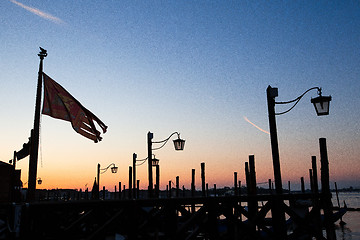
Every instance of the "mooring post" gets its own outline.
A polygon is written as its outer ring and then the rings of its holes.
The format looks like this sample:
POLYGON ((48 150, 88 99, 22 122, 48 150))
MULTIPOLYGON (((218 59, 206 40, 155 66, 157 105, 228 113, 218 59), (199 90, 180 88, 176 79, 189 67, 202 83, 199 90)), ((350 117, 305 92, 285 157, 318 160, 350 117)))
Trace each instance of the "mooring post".
POLYGON ((234 195, 237 196, 238 194, 237 178, 237 172, 234 172, 234 195))
POLYGON ((292 182, 288 181, 288 188, 289 194, 291 191, 291 183, 292 182))
POLYGON ((119 189, 119 199, 120 201, 122 197, 122 193, 121 188, 122 190, 121 185, 122 187, 121 182, 118 183, 119 189))
POLYGON ((195 169, 192 169, 192 176, 191 191, 191 196, 194 197, 195 193, 195 169))
POLYGON ((105 193, 105 186, 103 186, 103 199, 104 201, 106 196, 105 193))
POLYGON ((312 164, 313 184, 313 189, 314 189, 313 193, 315 194, 313 200, 314 208, 313 210, 315 219, 316 231, 316 239, 322 239, 323 237, 321 222, 320 204, 320 200, 318 195, 319 191, 318 185, 317 168, 316 160, 316 156, 312 156, 312 164))
POLYGON ((159 165, 156 165, 155 169, 156 167, 156 197, 159 198, 160 192, 160 169, 159 165))
POLYGON ((88 200, 89 199, 88 192, 88 188, 86 188, 85 195, 85 199, 88 200))
POLYGON ((129 193, 128 195, 130 200, 132 197, 132 190, 133 192, 132 187, 132 168, 133 167, 129 166, 129 193))
POLYGON ((178 199, 179 195, 179 176, 176 176, 176 196, 178 199))
POLYGON ((255 195, 257 194, 256 181, 255 163, 254 155, 250 155, 249 158, 250 178, 251 194, 255 195))
POLYGON ((251 188, 250 185, 250 176, 248 162, 245 162, 245 177, 246 181, 247 193, 249 195, 251 191, 250 188, 251 188))
MULTIPOLYGON (((195 195, 195 169, 192 169, 192 176, 191 191, 191 197, 194 197, 195 195)), ((191 212, 194 213, 195 213, 195 206, 193 203, 191 206, 191 212)))
POLYGON ((330 189, 329 182, 329 165, 327 151, 326 140, 325 138, 321 138, 319 139, 320 147, 320 153, 321 169, 321 173, 322 195, 322 204, 324 212, 324 221, 327 237, 328 240, 336 240, 336 237, 334 224, 332 220, 332 206, 330 189))
POLYGON ((186 192, 185 187, 183 184, 182 189, 183 193, 183 197, 185 197, 186 192))
POLYGON ((139 191, 140 184, 140 180, 137 180, 137 186, 136 191, 137 189, 136 193, 137 191, 136 198, 137 200, 139 198, 139 194, 140 190, 139 191))
POLYGON ((206 183, 206 197, 210 196, 209 195, 208 187, 208 183, 206 183))
POLYGON ((206 196, 205 189, 205 164, 203 161, 201 164, 201 173, 202 189, 202 196, 204 197, 206 196))
MULTIPOLYGON (((250 220, 254 220, 257 214, 258 210, 258 203, 256 197, 257 192, 256 185, 256 177, 255 164, 255 160, 254 155, 249 155, 249 167, 250 189, 251 200, 249 202, 249 212, 250 220)), ((256 231, 256 227, 255 226, 253 230, 254 232, 256 231)))
POLYGON ((169 184, 169 198, 171 198, 172 194, 172 182, 170 179, 169 184))
POLYGON ((214 184, 214 196, 215 198, 217 194, 216 191, 216 184, 214 184))
POLYGON ((272 194, 272 183, 271 179, 268 179, 268 186, 270 194, 272 194))
POLYGON ((316 158, 316 156, 312 156, 312 166, 313 180, 314 192, 317 193, 319 192, 318 185, 317 169, 316 158))
POLYGON ((114 189, 114 198, 116 201, 117 197, 117 187, 115 184, 114 189))
POLYGON ((304 177, 301 177, 300 181, 301 179, 301 192, 304 193, 305 193, 305 188, 304 181, 304 177))
POLYGON ((240 196, 241 194, 241 181, 238 181, 239 191, 238 192, 240 196))
POLYGON ((310 187, 312 193, 314 193, 314 187, 313 184, 314 186, 313 181, 313 176, 312 169, 309 169, 309 173, 310 187))

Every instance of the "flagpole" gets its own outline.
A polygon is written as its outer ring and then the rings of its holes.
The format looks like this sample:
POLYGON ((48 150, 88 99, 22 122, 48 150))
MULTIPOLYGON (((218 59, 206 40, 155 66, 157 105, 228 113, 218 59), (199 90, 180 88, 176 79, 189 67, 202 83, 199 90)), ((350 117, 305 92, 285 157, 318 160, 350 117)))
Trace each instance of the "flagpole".
POLYGON ((31 145, 30 152, 29 167, 28 182, 28 186, 27 201, 31 202, 35 200, 36 181, 37 175, 38 154, 39 140, 40 120, 41 98, 42 86, 43 64, 43 60, 47 55, 47 51, 40 47, 40 52, 38 55, 40 59, 37 88, 36 96, 35 111, 34 121, 34 125, 31 138, 31 145))

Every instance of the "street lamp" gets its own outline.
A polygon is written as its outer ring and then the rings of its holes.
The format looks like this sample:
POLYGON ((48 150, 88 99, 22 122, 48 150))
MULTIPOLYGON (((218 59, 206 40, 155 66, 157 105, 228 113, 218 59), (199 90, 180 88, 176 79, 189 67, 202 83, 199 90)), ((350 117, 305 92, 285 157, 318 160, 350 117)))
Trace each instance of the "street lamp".
POLYGON ((331 99, 331 96, 321 96, 321 88, 320 91, 320 96, 316 97, 317 98, 312 98, 311 101, 312 102, 314 106, 318 116, 324 115, 328 115, 329 113, 329 107, 331 99))
MULTIPOLYGON (((276 124, 276 120, 275 116, 284 114, 292 110, 302 98, 305 94, 312 90, 318 90, 318 97, 311 99, 312 104, 313 103, 318 116, 328 115, 329 111, 329 105, 331 100, 331 96, 322 96, 320 87, 314 87, 307 90, 301 95, 295 99, 290 101, 284 102, 276 102, 274 98, 278 96, 278 89, 268 86, 267 91, 267 97, 268 111, 270 134, 271 146, 273 161, 273 165, 275 184, 276 194, 282 194, 282 185, 280 165, 277 132, 276 124), (287 110, 283 112, 279 113, 275 113, 275 104, 288 104, 293 103, 295 104, 287 110)), ((279 202, 278 211, 274 212, 273 220, 279 222, 280 229, 274 229, 278 237, 283 238, 286 233, 285 226, 285 216, 283 211, 282 211, 279 202)))
POLYGON ((155 158, 155 154, 152 160, 152 166, 154 167, 158 165, 159 165, 159 159, 155 158))
POLYGON ((98 163, 97 168, 97 180, 98 190, 99 192, 100 184, 100 174, 101 174, 105 173, 111 166, 111 172, 113 173, 117 173, 118 167, 113 163, 112 163, 105 168, 101 169, 100 167, 100 163, 98 163))
MULTIPOLYGON (((136 167, 144 164, 148 159, 148 157, 147 157, 143 159, 137 159, 137 154, 135 153, 133 153, 133 180, 134 192, 134 196, 136 196, 136 188, 135 190, 136 182, 136 167), (136 163, 139 162, 141 163, 136 163)), ((153 153, 152 163, 152 167, 155 167, 159 165, 159 162, 160 160, 156 158, 154 154, 153 153)))
POLYGON ((175 150, 179 151, 184 149, 185 142, 186 141, 180 138, 180 134, 178 132, 174 132, 167 138, 161 141, 152 141, 153 137, 153 133, 149 132, 148 132, 147 136, 148 154, 148 176, 149 180, 148 193, 149 198, 153 198, 153 185, 152 168, 153 164, 158 164, 158 160, 154 162, 153 163, 152 154, 153 149, 154 151, 160 149, 165 146, 165 145, 173 135, 177 134, 177 139, 173 141, 175 150), (157 144, 162 144, 160 147, 152 148, 152 143, 157 144))
POLYGON ((317 90, 319 96, 311 99, 311 103, 314 105, 316 112, 318 116, 329 115, 329 107, 331 99, 331 96, 322 96, 321 88, 317 87, 314 87, 307 90, 301 95, 295 99, 290 101, 282 102, 276 102, 274 98, 278 96, 278 89, 268 86, 267 91, 267 97, 268 109, 270 132, 271 144, 273 159, 274 173, 276 193, 281 194, 282 192, 282 187, 280 167, 279 157, 279 153, 277 135, 276 122, 275 115, 281 115, 286 113, 292 110, 302 98, 305 94, 312 90, 317 90), (275 104, 288 104, 293 103, 295 104, 287 110, 283 112, 279 113, 275 113, 275 104))

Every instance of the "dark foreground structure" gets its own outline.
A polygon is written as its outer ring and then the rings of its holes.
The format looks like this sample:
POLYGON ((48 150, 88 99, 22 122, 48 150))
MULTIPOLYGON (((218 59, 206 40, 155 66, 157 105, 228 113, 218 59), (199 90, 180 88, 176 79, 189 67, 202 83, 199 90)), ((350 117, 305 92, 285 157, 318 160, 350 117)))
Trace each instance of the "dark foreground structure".
POLYGON ((6 204, 1 206, 1 213, 13 217, 5 219, 11 226, 11 231, 3 232, 3 239, 135 239, 278 239, 275 230, 278 224, 271 219, 272 211, 278 211, 277 201, 282 201, 281 208, 289 217, 286 222, 285 231, 287 239, 328 239, 332 239, 323 237, 322 228, 328 230, 327 219, 333 224, 345 211, 341 210, 336 214, 331 215, 331 220, 320 215, 320 209, 313 204, 325 196, 314 194, 300 194, 285 194, 281 196, 273 195, 205 197, 181 198, 153 199, 72 201, 64 202, 42 202, 27 204, 6 204), (257 204, 262 205, 258 209, 257 204))
MULTIPOLYGON (((64 198, 51 199, 47 197, 46 201, 21 202, 13 203, 0 203, 0 239, 130 239, 260 239, 325 239, 332 240, 336 239, 334 224, 346 212, 346 208, 339 208, 334 213, 329 185, 329 172, 325 138, 320 140, 321 192, 318 188, 316 157, 312 156, 312 167, 309 171, 311 191, 305 194, 304 181, 301 177, 302 193, 293 193, 289 192, 280 194, 273 191, 271 180, 267 191, 260 194, 261 189, 257 188, 254 155, 249 155, 249 162, 245 162, 246 193, 242 193, 238 183, 236 171, 234 175, 234 190, 219 197, 220 188, 216 194, 216 184, 210 195, 205 179, 205 163, 201 163, 201 173, 202 187, 201 196, 196 195, 194 177, 192 183, 191 196, 187 196, 184 190, 180 191, 178 181, 174 192, 170 182, 167 197, 162 197, 158 194, 152 198, 142 198, 137 194, 131 194, 135 189, 130 189, 131 177, 129 177, 129 189, 118 195, 111 200, 105 200, 105 191, 103 191, 103 199, 88 200, 88 191, 84 197, 64 198)), ((193 168, 192 175, 196 175, 193 168)))

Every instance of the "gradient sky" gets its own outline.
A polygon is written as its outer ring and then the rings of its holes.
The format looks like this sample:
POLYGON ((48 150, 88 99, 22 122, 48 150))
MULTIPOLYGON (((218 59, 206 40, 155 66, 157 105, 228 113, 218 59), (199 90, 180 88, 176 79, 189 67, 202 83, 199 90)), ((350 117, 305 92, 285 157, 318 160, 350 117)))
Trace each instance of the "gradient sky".
MULTIPOLYGON (((0 4, 0 78, 0 102, 1 116, 0 160, 6 162, 11 159, 14 150, 19 150, 29 137, 33 124, 37 78, 39 45, 49 51, 44 61, 44 71, 65 88, 109 127, 101 142, 96 144, 76 133, 68 122, 42 116, 38 176, 44 180, 40 188, 77 188, 92 187, 98 162, 103 168, 113 162, 120 168, 117 174, 105 173, 101 175, 101 184, 112 190, 119 181, 128 184, 128 168, 132 163, 132 154, 137 153, 139 160, 146 157, 146 133, 153 132, 155 141, 163 140, 177 130, 186 141, 184 152, 175 152, 170 143, 154 154, 160 159, 161 188, 180 175, 180 185, 190 188, 191 168, 196 168, 196 187, 201 189, 200 174, 200 162, 206 162, 206 180, 210 186, 233 186, 233 171, 239 172, 239 179, 244 183, 244 164, 249 155, 255 154, 257 181, 264 182, 273 177, 266 99, 267 85, 280 89, 277 101, 287 101, 295 98, 313 86, 323 87, 323 95, 332 95, 329 116, 317 117, 309 99, 318 95, 316 91, 309 92, 291 112, 277 117, 281 168, 284 188, 290 180, 297 189, 302 175, 309 188, 308 171, 311 166, 311 156, 319 156, 319 137, 327 138, 331 182, 337 181, 339 187, 360 187, 360 95, 360 5, 359 1, 79 1, 68 0, 60 1, 2 0, 0 4)), ((147 188, 147 164, 137 167, 141 188, 147 188)), ((22 181, 27 183, 28 157, 16 164, 22 171, 22 181)), ((284 106, 276 106, 277 112, 285 110, 284 106)))

